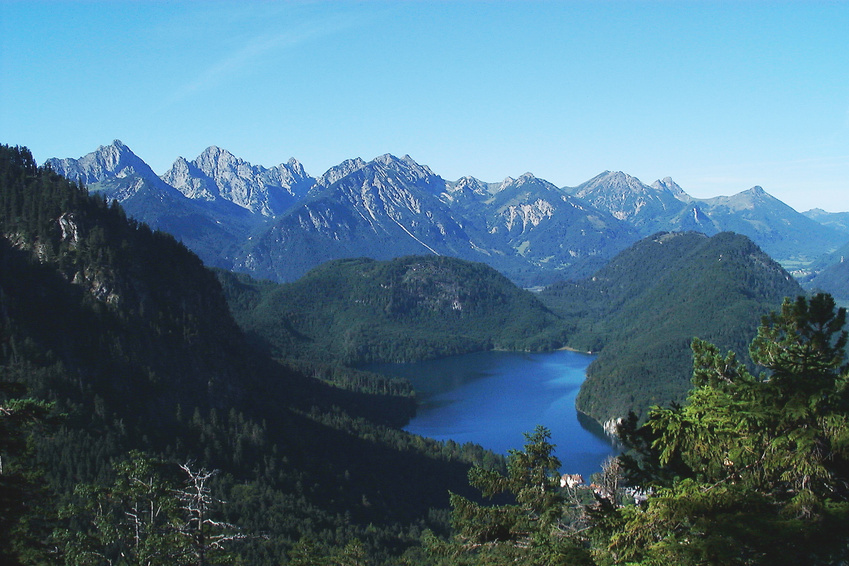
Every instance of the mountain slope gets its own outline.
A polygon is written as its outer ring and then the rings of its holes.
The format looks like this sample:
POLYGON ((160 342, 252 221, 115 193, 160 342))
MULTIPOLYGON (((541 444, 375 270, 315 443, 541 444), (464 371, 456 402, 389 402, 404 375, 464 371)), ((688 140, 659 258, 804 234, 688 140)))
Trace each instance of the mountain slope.
POLYGON ((637 233, 629 225, 582 201, 569 196, 552 184, 528 173, 516 179, 507 179, 481 207, 487 232, 490 238, 540 271, 546 271, 568 277, 577 277, 582 273, 588 273, 638 238, 637 233))
POLYGON ((543 349, 558 345, 560 322, 529 292, 519 289, 502 275, 484 264, 431 255, 406 257, 383 262, 367 259, 336 260, 315 268, 293 283, 285 284, 260 283, 231 273, 219 273, 235 316, 244 330, 263 340, 275 356, 339 361, 348 364, 383 361, 402 362, 489 349, 543 349))
POLYGON ((118 140, 79 159, 49 159, 53 170, 88 184, 108 199, 117 199, 133 217, 169 232, 196 252, 207 264, 280 281, 292 281, 324 261, 362 256, 382 260, 414 254, 448 255, 489 264, 526 288, 587 276, 614 255, 639 239, 659 231, 698 231, 710 235, 730 230, 747 236, 789 268, 807 270, 846 242, 836 215, 822 224, 797 212, 757 187, 726 198, 694 199, 668 177, 649 186, 624 173, 607 171, 576 187, 560 189, 530 173, 490 184, 468 176, 449 183, 409 157, 380 156, 368 163, 358 158, 339 163, 315 180, 295 159, 271 168, 253 165, 220 148, 211 146, 191 162, 180 157, 161 178, 118 140))
POLYGON ((687 194, 669 178, 654 183, 649 187, 635 178, 620 172, 606 172, 585 183, 567 191, 635 226, 644 237, 657 231, 698 231, 710 235, 723 231, 732 231, 749 237, 771 256, 788 265, 806 265, 843 244, 846 237, 837 230, 815 222, 768 194, 759 186, 732 196, 724 196, 707 199, 695 199, 687 194))
POLYGON ((849 264, 846 260, 849 250, 849 246, 845 246, 836 252, 838 258, 836 262, 826 266, 811 276, 805 279, 803 284, 807 288, 812 290, 826 292, 832 295, 834 298, 844 302, 849 300, 849 264))
POLYGON ((279 281, 293 281, 311 268, 328 260, 364 256, 382 260, 407 255, 427 253, 467 258, 476 256, 471 239, 436 196, 444 189, 445 182, 427 168, 417 164, 407 156, 402 159, 386 155, 355 169, 316 195, 276 220, 268 230, 253 239, 236 263, 236 268, 259 277, 269 277, 279 281))
POLYGON ((723 231, 733 231, 747 236, 756 242, 767 253, 781 262, 797 262, 808 263, 823 255, 833 251, 845 242, 847 236, 834 229, 820 224, 803 215, 769 194, 760 187, 756 187, 729 197, 717 197, 700 201, 711 218, 723 231))
POLYGON ((682 400, 690 386, 691 355, 688 346, 695 336, 716 343, 722 350, 733 349, 743 356, 762 315, 777 308, 785 296, 795 296, 803 292, 793 278, 746 237, 728 232, 710 237, 697 233, 661 233, 642 240, 621 253, 591 278, 579 282, 554 285, 539 296, 546 305, 572 323, 571 345, 580 349, 602 350, 592 365, 577 400, 578 409, 604 424, 623 416, 631 409, 644 416, 648 406, 682 400))
MULTIPOLYGON (((356 535, 368 545, 399 548, 406 543, 406 524, 419 521, 430 508, 447 506, 447 488, 465 490, 468 459, 485 457, 479 448, 450 447, 410 436, 386 424, 401 425, 413 410, 409 390, 384 381, 369 394, 355 384, 341 388, 278 364, 248 345, 229 312, 219 283, 197 257, 171 237, 127 218, 121 206, 110 205, 45 168, 37 168, 28 151, 2 146, 0 150, 0 380, 22 382, 31 396, 56 402, 56 411, 65 415, 59 428, 36 438, 36 455, 56 507, 71 501, 76 483, 111 481, 112 464, 138 448, 172 463, 196 460, 200 466, 223 470, 213 486, 228 502, 228 519, 253 535, 239 552, 249 564, 280 564, 284 551, 303 535, 340 545, 356 535)), ((357 375, 368 386, 371 377, 357 375)))
POLYGON ((568 190, 571 194, 588 202, 597 208, 608 211, 615 217, 628 223, 636 228, 643 237, 650 235, 659 231, 698 231, 711 235, 719 231, 712 221, 690 197, 669 177, 650 186, 644 184, 634 177, 620 172, 611 172, 607 171, 576 187, 568 190))
POLYGON ((191 199, 161 179, 137 156, 124 144, 117 140, 108 146, 102 146, 95 151, 78 159, 51 159, 44 163, 58 173, 72 180, 83 182, 92 191, 109 201, 116 200, 135 219, 172 235, 184 243, 211 266, 229 267, 232 263, 232 256, 259 221, 252 212, 222 198, 211 202, 191 199))
POLYGON ((819 223, 837 230, 844 233, 849 234, 849 212, 843 212, 831 213, 821 209, 817 208, 802 212, 805 216, 819 223))

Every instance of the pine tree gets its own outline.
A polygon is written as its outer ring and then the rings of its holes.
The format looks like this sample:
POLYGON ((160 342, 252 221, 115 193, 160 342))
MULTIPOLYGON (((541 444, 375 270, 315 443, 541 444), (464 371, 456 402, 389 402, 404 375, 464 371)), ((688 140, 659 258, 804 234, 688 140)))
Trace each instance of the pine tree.
POLYGON ((453 510, 452 523, 457 535, 449 542, 443 543, 430 536, 428 546, 431 555, 448 564, 512 564, 516 563, 551 564, 592 564, 583 546, 570 527, 572 508, 559 484, 560 478, 558 471, 561 462, 553 455, 555 446, 550 443, 550 431, 539 425, 533 433, 525 433, 526 443, 523 451, 511 450, 508 459, 506 475, 476 466, 469 471, 469 482, 488 498, 509 499, 505 504, 482 505, 454 493, 450 499, 453 510))
POLYGON ((32 447, 32 434, 50 423, 51 404, 23 397, 24 387, 15 382, 0 382, 0 540, 4 541, 0 548, 0 562, 7 564, 27 563, 29 558, 34 560, 43 559, 44 537, 40 528, 52 513, 45 504, 47 494, 38 469, 32 467, 32 461, 29 457, 32 447))
POLYGON ((823 294, 784 301, 780 312, 766 316, 750 348, 751 358, 765 370, 755 377, 732 353, 722 356, 716 347, 700 340, 693 341, 694 361, 693 387, 684 405, 654 409, 643 427, 626 435, 643 452, 640 459, 627 459, 632 479, 656 490, 644 506, 620 508, 605 523, 609 536, 607 556, 617 562, 697 564, 784 564, 840 562, 849 556, 849 536, 845 528, 849 512, 849 392, 845 362, 845 309, 836 309, 832 297, 823 294))

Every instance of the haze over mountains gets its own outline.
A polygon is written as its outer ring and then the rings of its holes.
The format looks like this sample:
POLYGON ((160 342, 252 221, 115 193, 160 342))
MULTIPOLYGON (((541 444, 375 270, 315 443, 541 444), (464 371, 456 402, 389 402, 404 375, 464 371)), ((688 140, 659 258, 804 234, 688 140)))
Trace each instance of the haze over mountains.
POLYGON ((292 281, 327 260, 356 257, 384 259, 414 254, 448 255, 490 264, 520 285, 531 286, 587 276, 631 244, 658 231, 698 231, 710 235, 729 230, 748 236, 772 257, 790 269, 804 269, 840 249, 849 239, 838 215, 799 213, 757 186, 732 196, 696 200, 668 177, 648 185, 625 173, 607 171, 576 187, 558 187, 529 173, 493 184, 470 177, 448 182, 409 156, 382 155, 367 163, 358 157, 339 164, 317 178, 309 175, 295 158, 271 168, 250 164, 225 150, 211 146, 191 162, 181 157, 160 177, 119 140, 78 159, 51 159, 46 162, 57 172, 120 202, 130 215, 176 236, 210 265, 280 281, 292 281))

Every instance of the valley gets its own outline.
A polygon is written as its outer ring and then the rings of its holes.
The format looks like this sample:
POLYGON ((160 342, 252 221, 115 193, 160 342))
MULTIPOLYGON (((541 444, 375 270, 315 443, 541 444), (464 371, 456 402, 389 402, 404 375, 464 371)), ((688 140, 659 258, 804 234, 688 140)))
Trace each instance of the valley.
MULTIPOLYGON (((236 557, 250 564, 297 563, 298 554, 347 564, 352 553, 372 563, 441 563, 437 549, 463 530, 465 511, 485 501, 475 495, 476 479, 513 473, 520 451, 496 454, 474 443, 429 439, 404 431, 426 400, 421 382, 380 375, 363 364, 436 360, 459 354, 525 352, 532 357, 564 347, 595 354, 575 403, 579 411, 612 431, 621 422, 632 457, 661 485, 666 472, 643 442, 661 412, 707 402, 693 397, 693 386, 710 379, 693 375, 693 351, 705 368, 731 349, 729 384, 764 365, 765 355, 748 341, 792 335, 764 334, 765 316, 805 292, 799 282, 843 296, 839 252, 848 239, 837 215, 799 214, 757 187, 731 197, 695 200, 668 178, 649 186, 623 173, 605 173, 575 188, 559 188, 530 174, 492 184, 468 177, 449 183, 408 156, 349 160, 314 179, 294 159, 271 170, 244 162, 222 149, 210 148, 192 162, 179 158, 168 173, 160 177, 118 141, 80 159, 54 159, 39 167, 25 148, 1 147, 0 299, 3 486, 2 532, 15 541, 1 556, 20 564, 68 560, 83 548, 91 557, 138 553, 131 541, 106 532, 122 532, 121 481, 132 462, 162 471, 165 483, 188 461, 217 471, 211 486, 227 504, 215 508, 224 523, 249 534, 220 560, 236 557), (88 502, 110 502, 113 526, 88 502), (781 264, 803 266, 810 273, 797 281, 781 264), (22 422, 7 419, 20 406, 35 407, 22 422), (55 502, 79 511, 74 517, 60 510, 55 502)), ((811 315, 805 302, 784 316, 827 320, 835 306, 813 294, 811 315)), ((525 425, 511 433, 516 450, 528 433, 526 450, 543 447, 545 435, 525 425)), ((164 545, 183 560, 193 551, 174 533, 164 545)), ((598 502, 610 520, 628 525, 627 511, 598 502)), ((841 354, 839 310, 826 340, 841 354)), ((839 476, 844 462, 838 454, 828 469, 839 476)), ((155 532, 171 532, 164 522, 150 523, 155 532)), ((815 408, 840 415, 842 405, 815 408)), ((582 552, 592 543, 576 537, 582 552)), ((174 508, 169 525, 182 520, 174 508)))

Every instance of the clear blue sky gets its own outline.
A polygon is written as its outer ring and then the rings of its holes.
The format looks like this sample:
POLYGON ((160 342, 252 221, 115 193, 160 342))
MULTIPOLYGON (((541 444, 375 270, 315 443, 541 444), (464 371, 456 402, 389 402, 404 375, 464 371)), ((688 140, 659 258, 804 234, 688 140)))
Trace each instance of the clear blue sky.
POLYGON ((0 143, 29 146, 39 163, 50 157, 78 157, 119 138, 161 175, 179 155, 192 160, 209 145, 218 145, 255 164, 273 166, 295 156, 314 177, 347 158, 407 153, 450 181, 468 174, 489 182, 530 172, 561 186, 574 186, 605 170, 622 170, 648 183, 669 175, 696 198, 731 194, 759 185, 798 210, 849 211, 849 2, 530 2, 206 2, 65 2, 0 0, 0 143))

